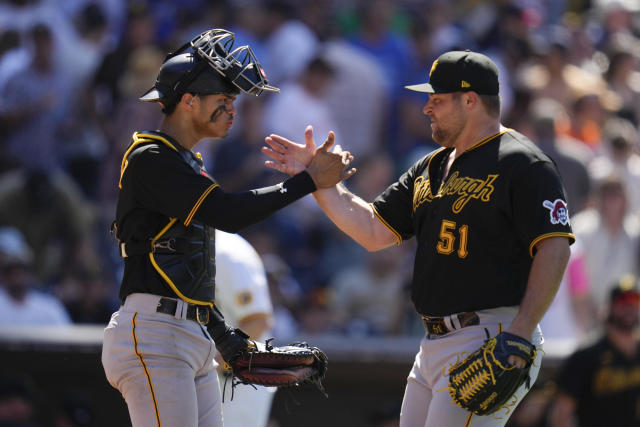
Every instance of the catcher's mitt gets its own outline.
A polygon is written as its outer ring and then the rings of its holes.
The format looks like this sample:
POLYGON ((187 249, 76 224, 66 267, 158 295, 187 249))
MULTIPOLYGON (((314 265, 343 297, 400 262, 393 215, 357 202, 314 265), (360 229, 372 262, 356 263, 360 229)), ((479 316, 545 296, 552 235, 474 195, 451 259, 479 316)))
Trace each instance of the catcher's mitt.
POLYGON ((486 415, 494 412, 504 405, 517 389, 526 381, 529 388, 529 369, 535 358, 536 352, 535 346, 525 339, 513 334, 503 332, 488 340, 477 350, 459 363, 453 366, 449 372, 449 392, 455 402, 461 407, 478 415, 486 415), (527 361, 525 368, 520 368, 510 365, 507 361, 508 357, 513 354, 521 357, 527 361))
POLYGON ((328 359, 324 352, 315 347, 311 347, 304 343, 294 343, 287 346, 276 347, 269 344, 274 339, 268 339, 265 344, 249 340, 247 335, 241 329, 229 329, 228 333, 216 340, 216 347, 230 369, 232 375, 241 383, 268 386, 285 387, 298 386, 304 383, 312 383, 327 397, 322 381, 325 377, 328 366, 328 359))

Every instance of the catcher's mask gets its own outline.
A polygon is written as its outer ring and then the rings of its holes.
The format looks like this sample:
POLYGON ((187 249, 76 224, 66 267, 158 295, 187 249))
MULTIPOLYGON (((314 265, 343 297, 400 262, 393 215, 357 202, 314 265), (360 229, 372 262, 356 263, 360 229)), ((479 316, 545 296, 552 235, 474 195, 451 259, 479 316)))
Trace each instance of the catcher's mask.
POLYGON ((258 96, 264 91, 279 92, 278 88, 269 85, 264 71, 250 47, 246 45, 233 49, 235 38, 234 33, 221 29, 212 29, 201 34, 172 53, 167 55, 162 65, 154 86, 139 99, 145 101, 158 101, 165 105, 170 105, 178 101, 179 97, 184 93, 215 94, 236 94, 242 91, 246 93, 258 96))

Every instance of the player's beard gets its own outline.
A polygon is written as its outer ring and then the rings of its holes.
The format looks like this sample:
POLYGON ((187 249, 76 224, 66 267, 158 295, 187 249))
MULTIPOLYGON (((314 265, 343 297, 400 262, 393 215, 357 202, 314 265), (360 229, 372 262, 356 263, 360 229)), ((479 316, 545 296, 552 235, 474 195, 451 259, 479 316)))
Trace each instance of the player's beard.
POLYGON ((432 130, 432 137, 435 142, 444 147, 453 147, 456 141, 462 132, 466 123, 465 119, 460 115, 456 114, 456 117, 452 117, 447 120, 446 126, 441 126, 443 122, 439 122, 435 130, 432 130))
POLYGON ((459 94, 455 93, 452 96, 452 102, 459 105, 454 105, 450 113, 444 115, 435 121, 436 125, 434 130, 432 126, 432 138, 435 142, 444 147, 453 147, 458 138, 467 124, 467 118, 464 113, 462 103, 462 98, 459 94))

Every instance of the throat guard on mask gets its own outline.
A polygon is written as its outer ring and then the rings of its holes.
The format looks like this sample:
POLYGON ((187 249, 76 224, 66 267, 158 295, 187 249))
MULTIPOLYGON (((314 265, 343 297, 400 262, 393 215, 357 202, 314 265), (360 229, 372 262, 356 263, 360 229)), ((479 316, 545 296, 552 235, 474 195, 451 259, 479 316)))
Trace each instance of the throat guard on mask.
MULTIPOLYGON (((186 226, 175 218, 170 219, 159 232, 147 230, 142 233, 147 235, 140 236, 138 231, 135 240, 123 236, 123 230, 119 229, 119 225, 114 221, 115 234, 119 242, 121 257, 127 257, 137 255, 147 255, 153 267, 175 294, 181 299, 189 303, 212 306, 215 298, 215 228, 193 220, 186 226)), ((136 154, 145 149, 145 146, 163 144, 174 150, 199 174, 201 166, 179 148, 166 139, 158 135, 137 133, 122 162, 120 188, 122 192, 122 176, 129 162, 136 154)))

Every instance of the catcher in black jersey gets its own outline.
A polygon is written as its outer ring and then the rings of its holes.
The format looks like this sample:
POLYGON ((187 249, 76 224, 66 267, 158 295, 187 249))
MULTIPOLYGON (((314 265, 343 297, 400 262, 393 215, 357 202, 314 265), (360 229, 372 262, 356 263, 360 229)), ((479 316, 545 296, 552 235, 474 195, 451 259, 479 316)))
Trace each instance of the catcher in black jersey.
POLYGON ((240 91, 257 96, 264 91, 277 92, 277 88, 268 85, 264 71, 248 46, 234 46, 234 35, 226 30, 216 29, 204 32, 167 57, 160 70, 156 83, 140 100, 159 102, 165 114, 159 130, 136 132, 122 160, 117 211, 113 227, 124 262, 124 273, 120 290, 121 308, 113 315, 104 335, 102 361, 108 381, 120 391, 127 403, 133 426, 222 426, 220 387, 213 359, 216 348, 238 376, 234 364, 248 357, 253 363, 255 382, 263 381, 275 386, 285 370, 276 371, 277 378, 268 377, 269 368, 258 371, 260 352, 272 363, 271 354, 294 354, 288 359, 304 360, 305 366, 295 367, 297 372, 318 384, 326 369, 326 359, 319 349, 301 346, 269 347, 263 353, 242 331, 228 327, 215 305, 215 228, 234 233, 317 189, 334 185, 354 172, 346 169, 352 158, 347 154, 328 153, 327 149, 334 141, 329 137, 305 170, 277 185, 239 193, 226 193, 207 172, 199 155, 191 150, 203 139, 225 137, 233 125, 235 114, 234 101, 240 91))
MULTIPOLYGON (((521 133, 501 127, 498 70, 486 55, 468 51, 453 51, 440 55, 431 68, 429 82, 406 87, 430 95, 422 111, 430 118, 433 139, 443 147, 417 162, 372 203, 367 203, 340 185, 314 193, 317 202, 336 225, 368 250, 379 250, 416 236, 417 243, 411 299, 424 324, 426 332, 407 383, 400 419, 400 426, 503 425, 536 377, 542 352, 534 349, 543 343, 538 323, 555 295, 568 260, 572 236, 563 189, 555 164, 521 133), (464 404, 473 399, 477 390, 495 380, 498 373, 488 371, 484 377, 467 376, 476 382, 462 387, 461 394, 450 382, 449 375, 464 359, 487 341, 494 343, 489 355, 505 372, 514 369, 527 370, 517 392, 489 391, 484 406, 501 401, 485 416, 473 415, 482 412, 464 404), (461 398, 452 402, 450 394, 461 398)), ((272 158, 266 165, 289 174, 300 172, 297 164, 308 164, 315 149, 309 142, 298 144, 278 136, 271 136, 262 151, 272 158)))
POLYGON ((581 427, 625 427, 640 426, 640 346, 637 335, 637 329, 640 322, 640 294, 636 277, 629 275, 623 277, 611 291, 608 315, 605 321, 604 334, 596 342, 578 350, 565 360, 555 379, 557 391, 552 408, 549 423, 550 427, 560 427, 577 424, 581 427))

